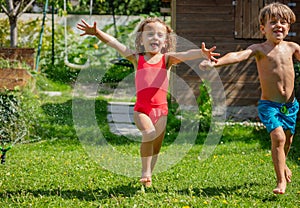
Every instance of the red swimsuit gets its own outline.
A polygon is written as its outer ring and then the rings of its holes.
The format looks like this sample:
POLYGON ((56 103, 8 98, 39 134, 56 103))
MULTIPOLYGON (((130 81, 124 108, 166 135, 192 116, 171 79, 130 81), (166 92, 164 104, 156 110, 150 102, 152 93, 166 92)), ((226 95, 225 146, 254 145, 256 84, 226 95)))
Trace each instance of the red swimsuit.
POLYGON ((134 107, 135 111, 144 113, 149 116, 153 124, 155 124, 161 116, 164 116, 168 114, 167 94, 168 90, 169 81, 168 80, 167 72, 165 60, 165 55, 163 55, 161 59, 158 63, 154 64, 150 64, 145 61, 144 56, 139 56, 138 65, 135 78, 136 92, 137 100, 134 107))

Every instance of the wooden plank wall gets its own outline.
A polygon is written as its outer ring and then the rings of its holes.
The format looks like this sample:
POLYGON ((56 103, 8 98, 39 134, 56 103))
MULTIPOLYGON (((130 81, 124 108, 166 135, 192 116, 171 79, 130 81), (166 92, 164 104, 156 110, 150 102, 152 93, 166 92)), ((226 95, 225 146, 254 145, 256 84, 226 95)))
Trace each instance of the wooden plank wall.
MULTIPOLYGON (((258 12, 253 12, 247 17, 243 17, 249 20, 243 20, 243 24, 236 25, 240 22, 235 21, 237 17, 235 7, 232 0, 213 0, 209 1, 195 0, 173 0, 172 5, 172 14, 173 26, 178 37, 178 50, 184 50, 189 49, 193 45, 196 47, 201 47, 201 42, 205 42, 207 47, 217 46, 217 51, 223 55, 228 52, 241 50, 252 44, 264 41, 263 39, 255 38, 250 38, 245 33, 243 38, 235 35, 236 27, 248 27, 245 21, 257 20, 258 12)), ((224 86, 226 97, 226 104, 229 106, 243 106, 256 104, 260 96, 259 80, 254 59, 252 59, 241 63, 229 66, 218 68, 218 72, 224 86)), ((194 96, 199 96, 199 85, 202 81, 197 74, 196 69, 185 63, 176 66, 176 74, 188 83, 193 90, 194 96)), ((300 43, 300 0, 296 0, 292 1, 282 0, 283 3, 295 2, 297 6, 292 8, 299 20, 296 24, 292 25, 291 31, 296 32, 296 37, 290 37, 287 39, 300 43)), ((190 96, 179 86, 173 85, 173 91, 176 97, 181 97, 190 96)), ((260 37, 260 33, 255 33, 255 28, 248 28, 248 34, 252 31, 252 36, 260 37)), ((251 0, 238 0, 237 4, 242 2, 247 9, 251 0)), ((252 0, 257 4, 262 4, 260 0, 252 0)))

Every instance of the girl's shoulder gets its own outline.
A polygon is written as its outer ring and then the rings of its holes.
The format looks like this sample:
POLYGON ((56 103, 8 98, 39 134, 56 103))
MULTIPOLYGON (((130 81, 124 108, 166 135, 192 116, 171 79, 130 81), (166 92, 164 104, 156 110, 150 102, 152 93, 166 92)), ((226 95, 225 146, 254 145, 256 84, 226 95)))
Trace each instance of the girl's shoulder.
POLYGON ((133 53, 126 57, 127 61, 128 60, 133 64, 135 69, 136 69, 138 62, 139 58, 139 54, 135 53, 133 53))

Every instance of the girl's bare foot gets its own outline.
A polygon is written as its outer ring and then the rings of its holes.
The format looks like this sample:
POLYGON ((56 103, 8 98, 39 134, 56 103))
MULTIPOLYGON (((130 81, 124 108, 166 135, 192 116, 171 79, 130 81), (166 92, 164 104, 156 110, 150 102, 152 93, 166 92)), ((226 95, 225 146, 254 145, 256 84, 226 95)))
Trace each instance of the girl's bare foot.
POLYGON ((285 192, 286 186, 286 182, 281 182, 283 183, 278 183, 276 188, 274 190, 273 188, 273 193, 276 194, 284 194, 285 192))
POLYGON ((142 184, 143 185, 147 188, 151 187, 152 183, 151 177, 147 176, 149 177, 142 177, 140 180, 140 181, 142 184))
POLYGON ((293 182, 291 180, 292 175, 292 171, 286 166, 285 171, 285 173, 286 181, 289 183, 293 182))

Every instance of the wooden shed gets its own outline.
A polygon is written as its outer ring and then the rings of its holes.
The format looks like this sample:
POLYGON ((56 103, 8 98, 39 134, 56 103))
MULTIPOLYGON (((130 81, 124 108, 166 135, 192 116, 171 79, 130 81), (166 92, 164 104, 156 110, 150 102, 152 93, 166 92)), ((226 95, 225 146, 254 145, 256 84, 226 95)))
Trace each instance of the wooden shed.
MULTIPOLYGON (((236 51, 245 49, 250 45, 256 43, 263 42, 264 40, 259 30, 258 15, 261 8, 265 5, 274 1, 260 0, 212 0, 208 1, 196 0, 163 0, 164 2, 169 1, 171 10, 171 23, 172 27, 178 36, 188 40, 201 48, 201 42, 205 42, 207 47, 217 46, 217 51, 223 55, 231 51, 236 51)), ((255 105, 260 97, 260 86, 254 58, 247 61, 229 66, 218 68, 217 70, 224 86, 227 106, 242 106, 255 105)), ((182 64, 176 67, 176 74, 186 81, 193 90, 195 96, 199 96, 199 85, 202 81, 196 73, 185 64, 182 64)), ((281 2, 289 6, 295 13, 299 20, 291 26, 289 36, 285 39, 300 43, 300 0, 281 0, 276 2, 281 2)), ((186 92, 177 87, 175 83, 174 90, 179 96, 186 96, 186 92)))

